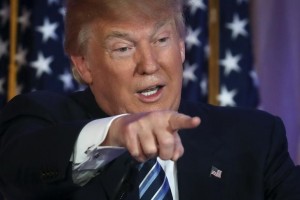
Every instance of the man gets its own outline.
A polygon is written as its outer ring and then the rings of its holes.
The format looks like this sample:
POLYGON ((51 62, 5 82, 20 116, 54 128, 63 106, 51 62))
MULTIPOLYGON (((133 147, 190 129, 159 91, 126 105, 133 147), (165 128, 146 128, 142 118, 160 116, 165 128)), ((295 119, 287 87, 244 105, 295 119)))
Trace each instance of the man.
POLYGON ((146 182, 140 179, 143 166, 152 161, 157 159, 167 178, 166 188, 171 190, 161 194, 161 200, 171 193, 173 199, 203 199, 207 200, 232 199, 300 199, 300 169, 294 165, 289 156, 283 126, 281 120, 266 113, 250 110, 220 108, 198 103, 181 103, 182 65, 185 56, 184 41, 184 29, 181 2, 176 0, 69 0, 67 4, 65 49, 73 63, 75 76, 90 87, 85 91, 75 93, 69 96, 63 96, 47 92, 39 92, 19 96, 12 100, 1 113, 0 124, 0 178, 1 190, 7 199, 149 199, 139 187, 146 182))

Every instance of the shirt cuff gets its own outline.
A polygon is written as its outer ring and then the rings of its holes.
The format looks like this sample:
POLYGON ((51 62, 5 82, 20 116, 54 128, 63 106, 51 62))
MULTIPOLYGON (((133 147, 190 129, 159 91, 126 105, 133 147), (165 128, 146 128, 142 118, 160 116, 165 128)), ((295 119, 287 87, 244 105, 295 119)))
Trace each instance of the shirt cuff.
POLYGON ((123 115, 116 116, 94 120, 87 124, 81 131, 76 142, 73 154, 71 158, 72 164, 72 178, 74 183, 83 186, 98 174, 98 170, 114 159, 122 154, 126 149, 122 147, 106 146, 99 146, 105 139, 111 124, 115 119, 123 115))
MULTIPOLYGON (((105 139, 112 122, 117 118, 127 114, 121 114, 123 115, 119 115, 111 117, 93 120, 86 125, 84 127, 81 131, 76 142, 73 154, 73 163, 79 163, 77 164, 87 161, 89 158, 89 153, 96 149, 107 148, 107 147, 108 146, 104 147, 99 146, 105 139)), ((118 149, 118 147, 112 147, 110 148, 114 148, 118 149)))

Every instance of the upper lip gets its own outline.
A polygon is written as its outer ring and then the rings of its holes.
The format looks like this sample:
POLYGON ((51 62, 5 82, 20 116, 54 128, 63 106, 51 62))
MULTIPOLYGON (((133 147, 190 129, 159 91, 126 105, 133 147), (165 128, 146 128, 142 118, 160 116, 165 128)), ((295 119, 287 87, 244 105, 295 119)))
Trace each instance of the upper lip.
POLYGON ((142 79, 139 79, 136 86, 135 91, 138 93, 144 92, 148 90, 152 89, 156 87, 162 87, 166 86, 166 82, 164 78, 165 77, 163 77, 159 75, 152 75, 150 76, 142 77, 142 79))
POLYGON ((155 84, 153 85, 154 84, 144 87, 142 88, 144 89, 139 89, 138 88, 137 93, 141 93, 145 91, 150 90, 157 87, 160 88, 166 86, 163 84, 155 84))

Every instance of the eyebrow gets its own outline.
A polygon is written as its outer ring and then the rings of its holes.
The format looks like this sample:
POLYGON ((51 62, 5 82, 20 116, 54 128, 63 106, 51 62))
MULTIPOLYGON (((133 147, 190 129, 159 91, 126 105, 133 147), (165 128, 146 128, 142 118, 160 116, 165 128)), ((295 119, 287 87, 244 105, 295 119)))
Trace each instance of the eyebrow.
POLYGON ((154 29, 151 35, 153 36, 157 31, 158 33, 158 30, 167 24, 171 22, 171 20, 169 19, 161 21, 159 21, 159 22, 155 24, 154 29))
POLYGON ((124 32, 118 31, 113 31, 105 38, 105 42, 106 41, 113 38, 117 38, 126 39, 131 41, 132 40, 129 35, 129 34, 124 32))
MULTIPOLYGON (((134 42, 133 40, 128 33, 120 31, 112 31, 105 39, 105 41, 115 38, 117 38, 124 39, 129 41, 134 42)), ((156 23, 153 30, 151 34, 151 37, 162 27, 169 23, 171 20, 169 19, 167 20, 160 21, 156 23)))

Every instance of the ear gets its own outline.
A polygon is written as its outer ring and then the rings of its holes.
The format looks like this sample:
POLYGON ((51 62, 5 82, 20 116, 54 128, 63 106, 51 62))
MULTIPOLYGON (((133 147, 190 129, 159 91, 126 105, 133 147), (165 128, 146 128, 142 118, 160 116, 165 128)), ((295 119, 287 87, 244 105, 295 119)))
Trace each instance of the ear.
POLYGON ((183 40, 181 40, 179 44, 181 57, 182 63, 185 61, 185 44, 183 40))
POLYGON ((88 64, 85 57, 83 56, 71 56, 72 64, 73 62, 74 67, 76 70, 81 79, 87 84, 91 84, 92 82, 92 77, 89 65, 88 64))

